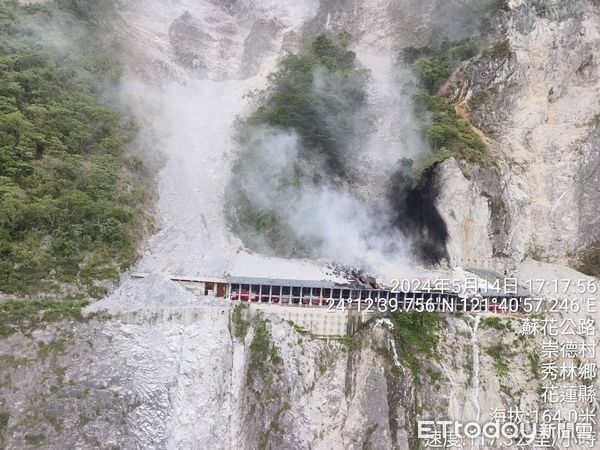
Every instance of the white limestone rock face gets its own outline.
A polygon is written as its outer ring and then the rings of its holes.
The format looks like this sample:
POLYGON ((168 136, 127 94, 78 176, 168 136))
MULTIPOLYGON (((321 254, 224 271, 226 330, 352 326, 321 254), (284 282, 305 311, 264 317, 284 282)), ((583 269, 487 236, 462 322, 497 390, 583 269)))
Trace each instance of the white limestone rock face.
POLYGON ((510 2, 513 8, 503 14, 500 29, 510 43, 511 53, 493 58, 487 57, 476 58, 459 69, 443 91, 451 101, 467 110, 474 125, 487 134, 503 172, 494 196, 502 198, 507 214, 505 239, 494 249, 519 261, 527 255, 560 261, 600 237, 600 196, 598 192, 600 153, 598 133, 600 66, 600 11, 594 1, 565 2, 552 1, 539 3, 537 9, 526 2, 510 2))
MULTIPOLYGON (((46 448, 169 448, 254 449, 258 448, 311 449, 381 448, 398 449, 415 448, 414 421, 435 418, 461 421, 488 420, 492 408, 536 409, 542 380, 533 371, 530 358, 541 345, 540 338, 519 336, 519 321, 505 321, 501 331, 471 316, 443 315, 437 359, 416 353, 421 368, 413 373, 405 359, 392 356, 402 350, 402 339, 394 339, 393 326, 373 322, 355 336, 351 345, 341 341, 315 339, 273 315, 267 317, 254 308, 241 313, 248 326, 245 337, 235 336, 236 322, 227 303, 217 305, 199 300, 195 306, 174 307, 171 301, 167 309, 148 314, 143 310, 107 320, 92 319, 83 323, 64 322, 25 334, 16 334, 0 342, 3 409, 9 413, 7 448, 35 448, 32 442, 40 439, 46 448), (501 362, 507 369, 499 371, 497 357, 491 357, 488 348, 502 344, 501 362), (259 323, 265 323, 262 344, 256 343, 259 323)), ((553 279, 587 279, 574 271, 546 264, 528 263, 517 269, 517 276, 553 279)), ((582 312, 565 315, 576 322, 587 315, 582 312)))
MULTIPOLYGON (((514 0, 499 12, 496 27, 501 40, 505 35, 510 45, 510 53, 475 58, 458 69, 441 93, 457 105, 485 136, 496 164, 492 170, 475 171, 473 181, 489 199, 490 213, 484 218, 473 218, 473 226, 481 227, 473 244, 457 244, 465 240, 465 231, 449 218, 450 241, 447 249, 451 261, 487 259, 492 255, 506 260, 521 261, 527 256, 565 262, 567 257, 600 237, 600 161, 598 107, 600 103, 600 53, 600 13, 596 2, 584 0, 533 2, 514 0), (486 232, 492 245, 492 254, 483 236, 486 232)), ((458 14, 472 22, 485 3, 429 2, 371 0, 364 2, 347 0, 340 2, 322 2, 317 14, 309 24, 309 30, 316 32, 350 31, 356 40, 359 57, 370 68, 376 67, 378 54, 392 55, 405 46, 425 46, 436 38, 436 30, 443 30, 450 39, 459 39, 476 31, 470 26, 452 27, 462 22, 458 14)), ((376 144, 394 152, 394 156, 415 156, 409 151, 423 146, 417 140, 408 140, 409 128, 399 137, 385 130, 386 122, 376 124, 376 144)), ((481 205, 479 198, 474 205, 463 204, 464 211, 478 211, 481 205)), ((411 105, 410 95, 393 102, 397 105, 411 105)), ((389 86, 391 92, 406 92, 406 85, 401 85, 389 86)), ((374 153, 364 160, 371 163, 380 155, 374 153)), ((381 193, 382 186, 373 186, 370 192, 381 193)), ((385 117, 391 123, 400 123, 390 114, 385 117)), ((440 197, 449 198, 441 189, 440 197)))
MULTIPOLYGON (((271 319, 265 327, 281 361, 254 350, 255 314, 246 316, 250 326, 244 339, 236 338, 230 306, 217 299, 197 299, 166 280, 166 272, 194 275, 222 275, 239 242, 229 234, 222 216, 223 191, 234 145, 231 138, 234 120, 248 105, 241 99, 248 90, 262 88, 278 57, 297 40, 303 26, 314 19, 316 29, 352 30, 362 48, 392 58, 397 47, 428 43, 430 26, 451 6, 468 2, 383 0, 324 2, 269 1, 123 0, 121 33, 130 46, 125 99, 136 112, 143 110, 169 160, 161 173, 159 213, 161 231, 150 241, 138 268, 154 273, 146 281, 126 281, 110 298, 94 306, 94 311, 110 310, 112 318, 44 325, 0 339, 0 398, 9 418, 0 445, 12 449, 49 448, 249 449, 262 448, 301 449, 414 448, 414 422, 418 418, 484 419, 493 407, 535 408, 540 381, 535 378, 529 357, 540 343, 517 336, 518 322, 502 332, 474 324, 474 318, 446 316, 440 334, 439 361, 423 357, 418 388, 410 370, 388 357, 403 344, 399 339, 392 348, 389 328, 370 326, 353 345, 313 339, 281 320, 271 319), (485 349, 502 342, 509 374, 498 374, 495 361, 485 349), (277 377, 248 376, 253 360, 277 377), (434 382, 430 373, 442 375, 434 382)), ((453 263, 465 265, 489 258, 496 251, 519 261, 535 245, 557 257, 597 236, 598 212, 598 111, 598 12, 590 2, 570 1, 547 17, 522 9, 530 2, 513 0, 503 23, 515 54, 505 59, 474 61, 462 68, 448 87, 451 100, 469 105, 474 123, 493 139, 489 146, 499 159, 497 172, 486 174, 472 171, 468 180, 452 158, 438 167, 439 198, 436 204, 451 234, 447 249, 453 263), (492 202, 506 206, 506 220, 496 236, 498 222, 492 202), (482 91, 488 97, 478 108, 473 101, 482 91)), ((577 279, 583 276, 558 266, 528 263, 515 273, 526 278, 577 279)), ((382 143, 391 138, 381 131, 382 143)))
POLYGON ((486 265, 491 259, 493 255, 492 243, 489 236, 490 222, 490 212, 488 200, 481 192, 477 184, 467 179, 455 159, 451 158, 438 165, 435 172, 438 195, 436 199, 435 205, 447 227, 449 237, 446 245, 450 264, 454 266, 480 267, 486 265))

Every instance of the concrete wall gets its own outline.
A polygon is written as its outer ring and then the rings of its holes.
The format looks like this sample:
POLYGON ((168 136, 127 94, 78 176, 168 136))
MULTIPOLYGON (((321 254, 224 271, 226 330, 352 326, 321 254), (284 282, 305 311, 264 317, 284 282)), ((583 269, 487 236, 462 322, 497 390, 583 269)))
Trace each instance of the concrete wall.
POLYGON ((327 308, 320 308, 284 306, 264 304, 250 304, 250 307, 258 309, 262 311, 267 315, 275 315, 285 320, 290 320, 300 327, 313 334, 320 336, 343 336, 353 333, 361 323, 370 319, 374 313, 368 313, 353 311, 328 311, 327 308))

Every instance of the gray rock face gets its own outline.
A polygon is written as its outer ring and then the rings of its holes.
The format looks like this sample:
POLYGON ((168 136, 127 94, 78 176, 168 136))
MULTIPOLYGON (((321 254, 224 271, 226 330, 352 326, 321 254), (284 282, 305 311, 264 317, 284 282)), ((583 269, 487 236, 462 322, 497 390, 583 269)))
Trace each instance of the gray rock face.
MULTIPOLYGON (((448 405, 447 388, 424 385, 415 400, 413 374, 375 352, 380 347, 390 350, 390 330, 380 327, 362 335, 357 348, 349 348, 341 342, 316 340, 298 333, 289 325, 274 317, 267 321, 268 337, 280 358, 276 363, 253 348, 254 330, 251 326, 245 339, 239 340, 228 333, 232 327, 227 310, 200 305, 194 310, 181 311, 155 319, 143 315, 112 321, 92 321, 84 325, 64 323, 29 336, 14 336, 2 346, 17 356, 1 369, 5 382, 1 390, 11 417, 8 426, 8 448, 35 448, 34 441, 48 448, 178 448, 251 449, 255 448, 324 449, 352 448, 370 444, 377 448, 413 448, 415 438, 412 431, 418 401, 422 414, 444 411, 448 405), (40 345, 49 345, 50 350, 35 350, 40 345)), ((443 371, 459 376, 455 369, 442 366, 443 371)), ((251 321, 254 314, 245 314, 251 321)))
POLYGON ((492 260, 493 254, 492 242, 490 238, 491 216, 489 199, 483 196, 477 184, 465 178, 455 158, 450 158, 439 165, 436 170, 436 181, 438 185, 438 194, 435 204, 436 208, 444 220, 448 229, 449 237, 447 244, 448 256, 452 265, 471 267, 485 267, 492 260))
MULTIPOLYGON (((361 48, 383 50, 392 58, 397 47, 425 44, 434 38, 431 25, 451 22, 474 2, 418 1, 207 1, 127 0, 121 12, 123 38, 127 41, 128 81, 123 87, 125 101, 154 128, 169 160, 161 175, 160 232, 152 238, 138 267, 155 274, 137 285, 126 281, 109 298, 94 306, 95 311, 109 310, 111 317, 93 316, 81 323, 62 322, 24 330, 0 340, 0 391, 2 411, 9 414, 5 429, 0 429, 0 443, 11 449, 47 448, 302 449, 414 448, 416 419, 449 418, 462 421, 485 420, 493 407, 536 408, 540 383, 531 362, 539 341, 517 335, 519 321, 499 332, 470 316, 443 316, 438 360, 419 355, 421 371, 414 373, 398 355, 403 345, 386 323, 374 321, 349 343, 315 339, 276 317, 261 317, 253 311, 242 314, 249 326, 245 337, 236 337, 237 323, 229 304, 210 298, 199 299, 168 282, 165 272, 221 276, 238 241, 229 236, 221 213, 224 186, 232 148, 231 135, 235 116, 248 110, 241 97, 251 89, 261 89, 278 56, 297 44, 303 32, 349 29, 361 48), (497 361, 488 350, 499 343, 506 350, 502 362, 510 369, 499 374, 497 361), (262 344, 254 343, 261 320, 266 320, 262 344)), ((454 265, 481 265, 495 255, 518 261, 535 247, 556 258, 598 237, 598 63, 599 17, 591 1, 555 2, 541 14, 519 1, 511 1, 502 23, 514 51, 507 58, 474 60, 460 69, 445 89, 451 101, 467 105, 474 123, 487 134, 499 165, 492 171, 461 168, 451 159, 437 167, 440 196, 436 203, 450 231, 448 250, 454 265)), ((527 278, 578 279, 583 276, 562 267, 528 262, 513 273, 527 278)), ((458 26, 450 37, 462 37, 458 26)))
MULTIPOLYGON (((415 424, 418 419, 447 418, 459 421, 488 420, 491 409, 503 407, 538 408, 541 381, 530 363, 541 338, 519 336, 520 321, 505 319, 501 323, 504 328, 491 327, 480 317, 443 315, 437 359, 418 353, 412 355, 420 362, 420 368, 414 372, 401 352, 404 342, 395 337, 392 322, 375 319, 352 338, 352 342, 316 339, 271 314, 250 308, 234 314, 228 302, 199 298, 194 305, 169 303, 150 312, 141 307, 109 318, 91 317, 84 323, 62 322, 35 329, 26 329, 0 341, 2 410, 10 415, 4 436, 7 449, 51 448, 104 448, 319 449, 374 448, 402 450, 415 447, 415 424), (500 343, 503 350, 500 355, 489 350, 500 343), (245 333, 239 331, 241 322, 247 327, 245 333)), ((518 276, 554 279, 582 278, 581 274, 555 266, 529 263, 518 269, 518 276)), ((163 296, 177 298, 176 287, 170 293, 166 284, 161 289, 163 296)), ((565 314, 576 322, 586 314, 565 314)))
POLYGON ((599 54, 599 11, 594 2, 575 1, 571 2, 544 2, 544 6, 533 7, 526 2, 512 2, 512 9, 503 14, 500 26, 510 43, 511 53, 494 58, 482 57, 468 63, 459 69, 443 91, 450 100, 468 109, 473 123, 490 137, 492 151, 497 155, 501 176, 491 194, 502 201, 507 211, 506 238, 495 247, 496 252, 519 260, 526 256, 543 257, 560 260, 600 237, 597 188, 598 172, 598 108, 600 97, 597 86, 600 81, 599 54))
POLYGON ((577 202, 577 208, 579 211, 579 224, 577 248, 581 248, 590 244, 595 240, 599 238, 600 218, 597 207, 600 194, 600 116, 596 115, 593 120, 595 121, 590 131, 589 140, 581 145, 581 162, 576 179, 578 183, 577 202))

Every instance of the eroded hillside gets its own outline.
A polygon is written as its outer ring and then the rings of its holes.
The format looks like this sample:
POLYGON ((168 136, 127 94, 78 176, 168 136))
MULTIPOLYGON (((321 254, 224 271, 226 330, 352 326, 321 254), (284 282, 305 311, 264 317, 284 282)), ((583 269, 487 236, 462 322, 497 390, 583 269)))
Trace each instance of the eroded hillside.
MULTIPOLYGON (((395 257, 415 267, 414 253, 439 267, 469 268, 480 273, 534 279, 598 282, 566 266, 579 266, 578 254, 598 239, 598 70, 599 9, 596 1, 541 2, 391 1, 211 1, 127 0, 117 4, 115 16, 92 15, 92 19, 124 43, 116 53, 122 65, 118 89, 119 104, 139 122, 134 145, 147 160, 161 160, 156 209, 158 230, 143 246, 133 270, 150 274, 138 280, 125 275, 106 297, 81 311, 82 303, 1 303, 0 442, 7 448, 230 448, 417 449, 416 421, 441 417, 459 421, 487 421, 493 408, 541 408, 540 338, 520 335, 524 315, 493 317, 489 314, 391 314, 374 317, 349 336, 322 339, 275 315, 190 291, 169 279, 171 275, 222 277, 246 240, 230 229, 228 184, 264 182, 259 173, 233 170, 245 148, 239 134, 245 120, 256 115, 273 85, 269 77, 290 52, 301 59, 319 35, 348 38, 335 64, 350 62, 359 73, 368 72, 354 122, 326 121, 327 125, 343 123, 353 132, 326 138, 343 147, 347 171, 332 172, 322 151, 297 159, 304 180, 321 189, 326 174, 345 196, 328 195, 319 208, 309 203, 310 224, 319 224, 327 212, 394 204, 392 241, 403 248, 388 258, 381 243, 353 233, 357 224, 372 232, 372 215, 348 215, 342 241, 315 234, 311 227, 287 228, 280 243, 285 254, 300 239, 320 258, 345 251, 346 262, 399 272, 395 257)), ((327 76, 299 80, 319 94, 331 83, 327 76)), ((583 311, 556 315, 562 319, 600 319, 583 311)), ((297 190, 285 191, 291 198, 277 205, 292 210, 297 190)), ((598 407, 596 399, 559 407, 598 407)), ((310 143, 325 148, 331 142, 317 139, 310 143)), ((580 385, 597 386, 596 378, 580 385)))

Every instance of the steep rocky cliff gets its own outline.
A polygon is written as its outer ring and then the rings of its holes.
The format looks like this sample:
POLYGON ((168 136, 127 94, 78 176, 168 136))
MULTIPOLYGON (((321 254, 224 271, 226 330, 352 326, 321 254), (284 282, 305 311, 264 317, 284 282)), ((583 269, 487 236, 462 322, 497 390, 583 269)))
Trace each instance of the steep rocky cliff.
MULTIPOLYGON (((8 448, 246 448, 417 448, 416 419, 449 418, 460 421, 489 420, 492 408, 513 407, 530 410, 540 405, 539 390, 542 384, 539 363, 539 338, 519 335, 519 321, 506 319, 499 322, 468 316, 443 316, 435 358, 417 354, 418 368, 415 372, 412 360, 400 355, 405 342, 394 333, 394 325, 388 320, 375 319, 351 338, 329 340, 317 339, 281 319, 245 308, 234 310, 220 300, 198 299, 182 289, 156 277, 144 280, 129 292, 130 298, 149 291, 162 292, 177 306, 156 305, 107 318, 96 316, 82 322, 61 322, 39 329, 26 329, 2 340, 3 380, 1 393, 10 416, 4 438, 8 448)), ((530 263, 520 268, 521 275, 580 279, 581 274, 550 266, 530 263)))
MULTIPOLYGON (((458 69, 443 90, 448 99, 464 110, 474 125, 484 133, 499 163, 492 173, 483 174, 473 182, 488 202, 491 217, 487 224, 487 233, 493 243, 494 254, 515 260, 530 257, 564 261, 597 239, 600 232, 598 225, 598 176, 600 151, 598 147, 598 117, 600 69, 598 63, 599 34, 598 21, 600 12, 597 3, 581 1, 553 2, 531 2, 513 1, 508 10, 501 12, 498 25, 501 39, 507 38, 507 51, 487 54, 469 61, 458 69)), ((463 257, 484 259, 490 256, 488 246, 481 247, 481 252, 472 252, 466 242, 463 257)), ((454 197, 460 204, 442 206, 446 211, 444 217, 452 222, 450 209, 461 209, 463 198, 454 197)), ((486 238, 476 232, 470 234, 471 243, 486 238)), ((486 226, 478 228, 483 234, 486 226)))
MULTIPOLYGON (((400 356, 407 343, 394 332, 394 324, 377 316, 351 337, 320 340, 274 315, 264 315, 252 309, 236 309, 221 299, 196 296, 169 280, 167 274, 221 276, 241 242, 229 233, 223 215, 224 191, 235 146, 232 136, 236 118, 253 107, 243 96, 252 90, 264 88, 279 56, 302 45, 303 38, 325 31, 350 31, 360 61, 373 71, 374 85, 380 89, 407 88, 395 97, 370 93, 370 108, 384 117, 376 127, 373 148, 392 147, 400 152, 427 148, 415 134, 407 146, 395 129, 411 110, 412 74, 398 82, 389 76, 400 48, 473 35, 481 2, 392 0, 292 1, 209 1, 127 0, 120 3, 117 31, 124 40, 125 77, 120 87, 124 103, 141 118, 140 143, 162 150, 165 163, 160 175, 159 232, 150 239, 136 268, 153 274, 142 281, 124 277, 121 285, 107 298, 89 307, 85 319, 26 326, 0 340, 1 443, 8 448, 170 448, 417 449, 416 419, 488 420, 492 407, 533 408, 539 403, 540 373, 536 363, 537 339, 518 335, 519 320, 488 321, 475 316, 442 315, 436 355, 416 354, 408 361, 400 356), (405 112, 397 119, 393 107, 405 112)), ((598 50, 600 11, 596 1, 551 2, 548 7, 512 0, 494 16, 499 38, 508 37, 510 53, 475 57, 461 65, 441 91, 481 132, 497 162, 493 168, 482 168, 449 159, 435 167, 436 206, 448 229, 447 251, 451 265, 497 269, 525 279, 589 279, 567 267, 522 260, 528 256, 563 261, 567 256, 600 237, 599 217, 598 50)), ((385 192, 385 179, 373 178, 364 195, 385 192)), ((370 154, 376 169, 382 160, 370 154)))

